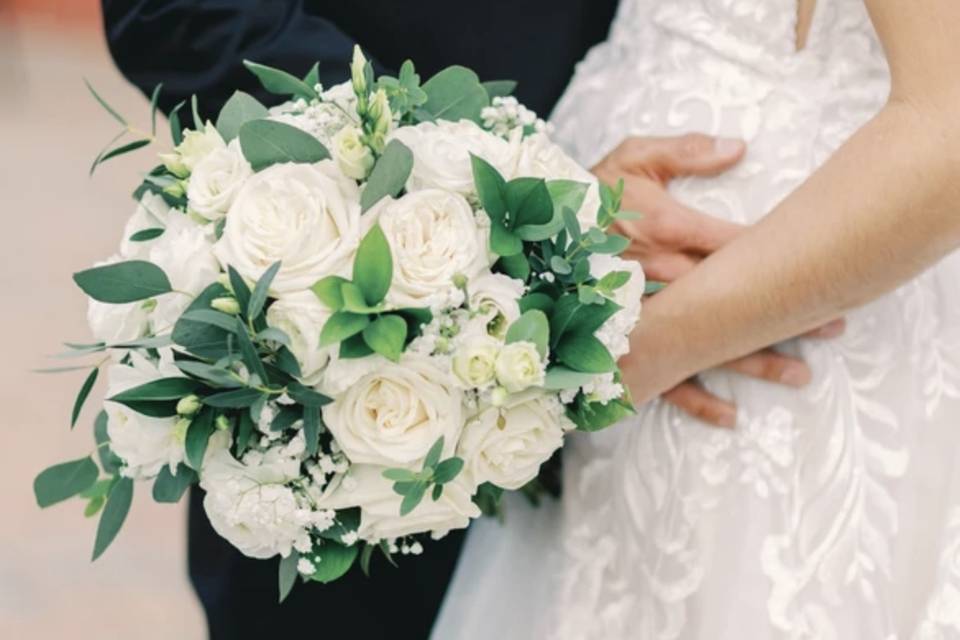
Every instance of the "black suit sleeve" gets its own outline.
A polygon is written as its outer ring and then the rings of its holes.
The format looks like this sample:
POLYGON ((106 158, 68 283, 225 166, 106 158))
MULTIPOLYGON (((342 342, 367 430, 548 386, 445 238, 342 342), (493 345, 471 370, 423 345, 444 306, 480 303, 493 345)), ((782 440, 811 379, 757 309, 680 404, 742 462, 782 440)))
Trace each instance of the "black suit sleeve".
POLYGON ((166 113, 178 102, 196 94, 203 115, 212 118, 234 90, 239 89, 255 95, 267 104, 280 102, 282 98, 265 93, 254 76, 241 65, 245 59, 280 68, 301 77, 317 62, 321 81, 326 87, 347 79, 354 41, 328 20, 305 11, 301 0, 102 0, 105 28, 111 55, 123 74, 147 95, 161 81, 164 86, 159 105, 166 113))

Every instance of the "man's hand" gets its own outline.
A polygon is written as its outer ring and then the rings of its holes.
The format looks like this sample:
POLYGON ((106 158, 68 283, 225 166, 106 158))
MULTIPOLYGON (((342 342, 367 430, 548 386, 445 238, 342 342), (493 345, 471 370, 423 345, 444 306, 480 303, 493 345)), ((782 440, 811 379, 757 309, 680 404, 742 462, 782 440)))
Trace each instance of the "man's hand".
MULTIPOLYGON (((669 283, 680 278, 695 267, 697 263, 729 242, 743 230, 742 226, 706 215, 681 204, 670 195, 666 188, 672 178, 686 176, 712 176, 731 168, 743 157, 747 146, 740 140, 715 138, 699 134, 690 134, 674 138, 628 138, 591 170, 603 183, 612 184, 624 179, 623 210, 640 212, 644 217, 635 221, 617 221, 615 230, 633 241, 623 256, 640 261, 649 280, 669 283)), ((726 364, 726 368, 748 376, 797 387, 807 384, 811 377, 810 368, 803 362, 768 349, 726 364)), ((736 419, 736 406, 710 393, 691 379, 664 394, 665 400, 691 415, 716 426, 733 427, 736 419)), ((839 319, 811 333, 807 337, 828 338, 841 334, 845 324, 839 319)))

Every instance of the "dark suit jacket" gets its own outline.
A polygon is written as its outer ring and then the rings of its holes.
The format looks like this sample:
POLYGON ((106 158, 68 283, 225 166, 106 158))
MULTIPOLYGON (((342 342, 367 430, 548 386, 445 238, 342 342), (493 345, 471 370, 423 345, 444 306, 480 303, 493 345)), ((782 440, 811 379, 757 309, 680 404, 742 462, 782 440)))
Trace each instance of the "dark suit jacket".
MULTIPOLYGON (((165 110, 196 93, 202 113, 212 119, 234 89, 246 90, 268 104, 280 100, 263 92, 255 78, 241 66, 244 58, 303 75, 316 61, 325 87, 346 80, 353 44, 359 42, 380 72, 396 70, 407 57, 414 61, 423 80, 449 64, 461 64, 475 70, 483 80, 517 79, 519 99, 545 117, 566 86, 575 65, 592 45, 605 38, 617 0, 279 0, 103 0, 104 20, 111 53, 123 74, 147 94, 162 81, 161 107, 165 110)), ((456 563, 463 535, 458 531, 439 543, 429 544, 423 557, 401 560, 399 570, 375 559, 373 579, 367 579, 356 569, 333 585, 297 585, 285 605, 277 606, 277 563, 247 559, 212 531, 201 506, 202 494, 198 489, 190 497, 189 546, 190 576, 206 612, 212 640, 247 638, 283 638, 294 632, 336 638, 423 640, 428 635, 456 563)))

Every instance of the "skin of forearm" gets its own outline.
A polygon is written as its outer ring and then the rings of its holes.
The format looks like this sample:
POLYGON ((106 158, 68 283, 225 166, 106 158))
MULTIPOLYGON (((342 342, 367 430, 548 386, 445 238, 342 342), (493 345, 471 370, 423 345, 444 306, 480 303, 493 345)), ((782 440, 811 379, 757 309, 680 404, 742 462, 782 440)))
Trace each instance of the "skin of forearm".
POLYGON ((920 272, 960 245, 960 128, 947 115, 952 109, 922 108, 908 101, 893 100, 839 150, 824 166, 760 222, 646 303, 640 323, 631 338, 631 354, 621 363, 638 402, 649 399, 698 372, 807 331, 877 298, 920 272))

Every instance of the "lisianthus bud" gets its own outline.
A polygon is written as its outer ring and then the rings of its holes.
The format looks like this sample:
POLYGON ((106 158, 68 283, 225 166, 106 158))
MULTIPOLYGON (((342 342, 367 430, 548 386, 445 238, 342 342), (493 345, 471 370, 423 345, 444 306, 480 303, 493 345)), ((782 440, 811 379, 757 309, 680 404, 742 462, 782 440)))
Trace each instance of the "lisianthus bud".
POLYGON ((216 429, 223 431, 226 431, 231 429, 233 425, 232 419, 222 414, 216 417, 215 424, 216 429))
POLYGON ((179 416, 192 416, 201 408, 202 404, 199 397, 197 395, 191 394, 191 395, 181 398, 176 405, 176 411, 179 416))
POLYGON ((353 56, 351 66, 351 78, 354 91, 358 97, 365 96, 368 92, 365 71, 367 60, 363 54, 361 48, 355 44, 353 51, 353 56))
POLYGON ((180 144, 175 148, 173 153, 160 154, 160 159, 168 170, 179 178, 185 178, 193 171, 194 167, 210 153, 215 150, 225 147, 225 142, 209 120, 200 130, 185 130, 180 144))
POLYGON ((372 129, 370 137, 370 144, 373 149, 379 153, 384 148, 386 136, 390 133, 393 124, 389 101, 385 92, 383 89, 379 89, 373 95, 368 110, 369 117, 372 124, 372 129))
POLYGON ((364 180, 374 165, 374 157, 372 152, 364 143, 362 139, 362 132, 355 126, 347 125, 334 135, 332 139, 334 154, 339 168, 345 175, 356 180, 364 180))
POLYGON ((240 306, 237 300, 232 297, 219 297, 211 301, 210 306, 216 310, 229 315, 238 315, 240 312, 240 306))

